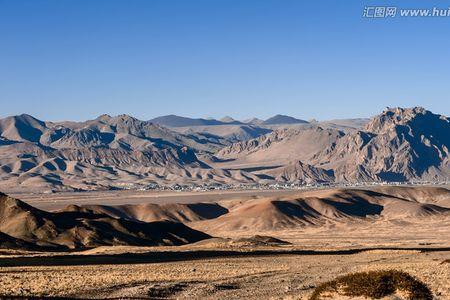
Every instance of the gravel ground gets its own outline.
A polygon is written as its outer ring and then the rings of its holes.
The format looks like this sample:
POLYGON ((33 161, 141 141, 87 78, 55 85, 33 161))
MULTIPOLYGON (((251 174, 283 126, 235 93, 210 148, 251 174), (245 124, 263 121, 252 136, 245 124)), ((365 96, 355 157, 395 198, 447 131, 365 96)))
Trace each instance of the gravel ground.
POLYGON ((376 250, 349 255, 286 255, 250 256, 235 258, 219 258, 190 261, 141 264, 128 264, 73 266, 0 267, 0 295, 35 296, 58 296, 88 298, 135 297, 150 298, 207 299, 306 299, 318 284, 343 274, 356 271, 380 269, 393 269, 406 271, 415 276, 430 286, 437 299, 450 299, 450 263, 442 263, 450 257, 450 252, 435 252, 423 253, 416 251, 394 251, 376 250))

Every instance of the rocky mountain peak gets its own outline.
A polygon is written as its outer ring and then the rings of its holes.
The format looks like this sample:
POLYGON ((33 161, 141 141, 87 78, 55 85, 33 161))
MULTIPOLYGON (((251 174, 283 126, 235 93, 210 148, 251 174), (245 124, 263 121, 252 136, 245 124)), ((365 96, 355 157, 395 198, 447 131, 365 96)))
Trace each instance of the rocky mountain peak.
POLYGON ((94 120, 96 120, 100 121, 105 122, 109 121, 112 117, 108 114, 103 114, 99 116, 94 120))
POLYGON ((407 126, 414 130, 419 130, 423 127, 435 127, 436 125, 440 126, 442 122, 448 124, 448 120, 446 117, 434 114, 422 107, 404 108, 397 107, 393 108, 388 108, 378 115, 372 118, 364 128, 364 130, 378 134, 379 133, 384 133, 387 131, 392 129, 397 126, 407 126))

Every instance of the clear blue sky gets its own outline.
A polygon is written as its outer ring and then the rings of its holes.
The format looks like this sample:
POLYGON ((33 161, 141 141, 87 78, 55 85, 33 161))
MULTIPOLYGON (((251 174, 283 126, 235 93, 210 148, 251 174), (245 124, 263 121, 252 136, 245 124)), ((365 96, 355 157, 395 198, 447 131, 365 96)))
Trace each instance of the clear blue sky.
POLYGON ((450 18, 414 18, 370 19, 361 18, 365 5, 397 5, 404 8, 450 7, 450 1, 317 0, 313 1, 268 0, 88 0, 28 0, 0 0, 0 116, 28 113, 45 120, 85 120, 106 113, 113 115, 125 113, 144 119, 167 114, 201 117, 230 115, 240 119, 253 116, 264 118, 280 113, 306 119, 313 118, 322 119, 372 116, 387 106, 423 106, 435 112, 450 115, 450 18))

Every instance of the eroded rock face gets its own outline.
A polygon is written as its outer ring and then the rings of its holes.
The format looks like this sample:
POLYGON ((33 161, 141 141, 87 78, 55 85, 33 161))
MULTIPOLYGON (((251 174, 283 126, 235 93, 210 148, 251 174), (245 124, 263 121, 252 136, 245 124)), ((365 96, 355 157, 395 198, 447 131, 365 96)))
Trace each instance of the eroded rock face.
POLYGON ((309 184, 317 183, 334 182, 334 172, 331 170, 327 170, 320 168, 318 168, 300 161, 298 161, 284 167, 269 171, 269 174, 273 174, 278 182, 298 183, 309 184))
POLYGON ((364 130, 348 134, 338 141, 335 145, 331 145, 324 151, 316 155, 314 162, 322 167, 333 169, 337 180, 344 181, 378 180, 395 181, 402 181, 415 179, 438 180, 445 180, 450 174, 449 156, 450 138, 450 123, 447 117, 434 114, 420 107, 408 109, 396 108, 387 110, 375 117, 365 126, 364 130))
POLYGON ((324 129, 318 126, 315 126, 303 129, 297 129, 293 128, 276 130, 271 133, 258 138, 233 144, 220 150, 217 154, 218 157, 227 159, 234 158, 238 158, 251 156, 254 161, 259 160, 263 161, 269 158, 278 158, 288 160, 294 160, 293 158, 307 162, 314 154, 331 144, 335 143, 340 137, 345 136, 342 132, 332 129, 324 129))
POLYGON ((206 165, 198 160, 196 152, 211 151, 218 147, 218 142, 210 143, 208 139, 202 136, 180 134, 150 122, 140 120, 124 115, 113 117, 104 115, 94 120, 83 122, 67 122, 53 123, 40 121, 28 115, 21 115, 0 120, 0 177, 4 186, 16 186, 44 188, 87 188, 91 185, 98 187, 108 187, 110 180, 121 180, 132 183, 144 178, 150 174, 154 174, 156 178, 164 179, 169 175, 180 177, 187 172, 185 168, 208 169, 206 165))
POLYGON ((313 127, 301 129, 279 129, 267 135, 252 140, 235 143, 220 150, 216 155, 221 159, 233 159, 244 162, 269 162, 282 168, 267 173, 282 181, 291 181, 305 182, 305 177, 314 182, 318 180, 345 182, 376 181, 439 180, 444 180, 450 177, 449 155, 450 139, 450 123, 447 117, 434 114, 420 107, 410 109, 392 108, 373 118, 360 130, 355 130, 345 134, 340 131, 318 127, 313 127))

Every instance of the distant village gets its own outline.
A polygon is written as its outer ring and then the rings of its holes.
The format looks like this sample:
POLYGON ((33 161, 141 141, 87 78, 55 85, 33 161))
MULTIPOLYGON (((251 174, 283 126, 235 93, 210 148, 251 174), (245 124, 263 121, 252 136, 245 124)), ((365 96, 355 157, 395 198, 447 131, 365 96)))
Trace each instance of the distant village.
POLYGON ((154 191, 186 191, 201 192, 227 190, 297 190, 311 189, 332 188, 364 187, 371 186, 413 186, 446 185, 450 185, 450 179, 443 181, 419 181, 397 182, 393 182, 381 181, 377 182, 337 183, 332 182, 314 183, 284 183, 262 184, 255 183, 253 184, 225 184, 215 183, 193 184, 182 184, 162 185, 154 183, 143 186, 130 183, 118 184, 116 188, 123 190, 154 191))

